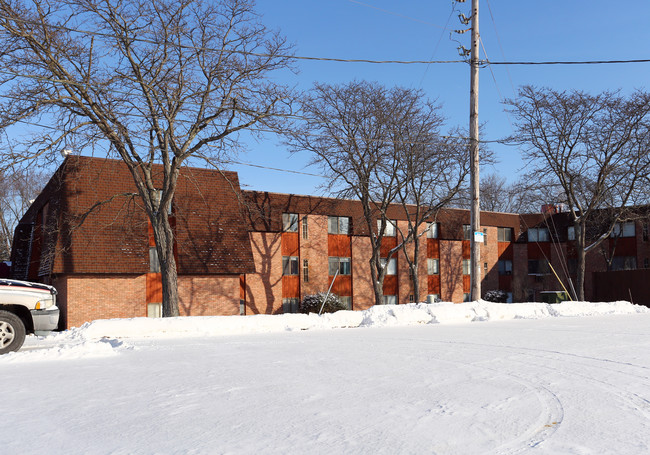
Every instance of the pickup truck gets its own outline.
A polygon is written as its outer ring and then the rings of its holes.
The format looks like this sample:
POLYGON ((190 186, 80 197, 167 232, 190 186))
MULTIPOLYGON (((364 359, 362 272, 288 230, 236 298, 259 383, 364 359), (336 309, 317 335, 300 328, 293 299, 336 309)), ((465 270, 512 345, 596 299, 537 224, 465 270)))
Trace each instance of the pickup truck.
POLYGON ((22 346, 27 334, 44 335, 56 329, 58 325, 59 315, 59 310, 56 304, 56 289, 48 285, 16 280, 0 279, 0 355, 9 352, 18 350, 22 346))

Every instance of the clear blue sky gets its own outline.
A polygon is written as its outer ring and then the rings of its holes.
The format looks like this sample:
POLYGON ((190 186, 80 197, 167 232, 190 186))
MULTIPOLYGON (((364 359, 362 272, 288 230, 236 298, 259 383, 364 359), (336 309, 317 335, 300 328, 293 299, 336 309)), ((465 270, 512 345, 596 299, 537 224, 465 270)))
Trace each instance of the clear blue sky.
MULTIPOLYGON (((281 31, 295 46, 295 55, 321 57, 384 60, 458 60, 457 42, 450 40, 450 30, 463 28, 457 17, 460 11, 469 17, 471 0, 457 4, 452 15, 452 0, 318 0, 258 0, 257 8, 265 25, 281 31)), ((549 0, 542 2, 506 0, 480 0, 480 34, 489 59, 493 61, 613 60, 650 58, 650 2, 646 0, 615 2, 608 0, 549 0)), ((510 120, 500 99, 513 97, 518 87, 527 84, 550 87, 561 90, 580 89, 593 92, 621 89, 625 94, 637 88, 650 89, 650 63, 568 66, 494 66, 480 70, 480 121, 487 124, 482 139, 497 140, 512 134, 510 120)), ((469 98, 469 68, 466 64, 424 65, 384 65, 298 61, 299 74, 286 74, 281 77, 285 83, 307 90, 315 81, 334 83, 363 79, 379 82, 388 86, 397 85, 423 89, 427 96, 442 103, 449 126, 468 126, 469 98)), ((238 171, 243 188, 300 194, 322 194, 318 189, 323 179, 237 165, 230 168, 238 171)), ((265 166, 314 173, 318 170, 305 167, 309 157, 306 153, 292 156, 273 136, 260 141, 248 141, 248 152, 239 160, 265 166)), ((499 163, 492 168, 483 166, 482 174, 495 172, 514 180, 524 164, 516 147, 493 144, 499 163)), ((469 33, 452 37, 469 48, 469 33)))

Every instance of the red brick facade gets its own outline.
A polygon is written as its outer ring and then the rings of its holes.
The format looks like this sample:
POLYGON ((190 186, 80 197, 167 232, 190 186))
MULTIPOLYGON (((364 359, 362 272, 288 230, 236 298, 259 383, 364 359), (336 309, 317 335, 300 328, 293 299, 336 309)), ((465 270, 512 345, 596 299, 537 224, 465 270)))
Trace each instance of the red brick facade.
MULTIPOLYGON (((172 216, 176 237, 180 315, 274 314, 295 310, 296 303, 306 295, 327 291, 333 279, 333 270, 340 270, 332 289, 355 310, 367 309, 374 304, 369 261, 371 250, 368 230, 359 202, 307 196, 240 191, 236 174, 184 167, 174 199, 172 216), (330 216, 348 226, 340 232, 329 232, 330 216), (298 223, 287 230, 283 225, 283 214, 291 215, 298 223)), ((134 184, 124 165, 119 161, 69 156, 23 218, 16 231, 12 257, 14 278, 50 282, 58 288, 63 327, 72 327, 97 318, 141 317, 153 314, 161 298, 160 275, 149 270, 149 247, 153 245, 148 220, 133 194, 134 184)), ((513 301, 540 300, 541 291, 563 291, 575 250, 567 239, 567 214, 525 215, 484 212, 480 215, 486 240, 481 246, 482 291, 502 290, 511 294, 513 301), (532 227, 549 226, 553 225, 552 241, 527 241, 527 231, 532 227), (552 271, 535 272, 535 263, 549 261, 552 271)), ((464 226, 470 224, 468 211, 447 208, 437 215, 438 228, 436 237, 420 236, 419 265, 420 300, 438 298, 444 301, 461 302, 468 297, 470 276, 464 274, 464 263, 469 257, 469 241, 465 240, 464 226)), ((416 299, 406 256, 413 258, 412 244, 394 255, 396 273, 385 276, 384 293, 401 305, 416 299)), ((604 242, 605 253, 634 260, 638 268, 647 267, 650 260, 650 242, 643 222, 637 222, 635 236, 604 242)), ((589 300, 593 289, 592 272, 608 268, 601 250, 588 255, 586 292, 589 300)), ((387 213, 401 231, 408 231, 403 208, 394 205, 387 213)), ((382 258, 398 244, 398 237, 385 236, 382 243, 382 258)))

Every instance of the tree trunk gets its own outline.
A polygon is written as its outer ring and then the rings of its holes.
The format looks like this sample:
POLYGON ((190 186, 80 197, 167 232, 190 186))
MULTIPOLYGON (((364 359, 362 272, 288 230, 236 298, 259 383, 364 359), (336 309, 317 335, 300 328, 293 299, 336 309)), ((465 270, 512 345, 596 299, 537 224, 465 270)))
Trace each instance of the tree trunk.
POLYGON ((586 262, 585 243, 585 233, 586 229, 585 223, 582 223, 576 227, 576 248, 578 257, 577 266, 576 290, 578 295, 577 296, 579 301, 584 301, 585 297, 584 287, 585 287, 586 262))
POLYGON ((419 273, 419 259, 418 261, 419 253, 419 239, 417 235, 414 235, 413 239, 414 247, 414 253, 413 260, 410 265, 412 274, 413 292, 414 302, 417 303, 421 301, 420 298, 419 273))
POLYGON ((378 256, 378 249, 373 248, 373 252, 370 259, 369 263, 371 272, 371 277, 374 294, 375 301, 375 305, 383 305, 383 279, 385 275, 385 268, 380 274, 379 270, 381 266, 380 265, 380 260, 378 256))
POLYGON ((174 234, 170 224, 168 215, 164 210, 150 217, 152 224, 160 268, 162 284, 162 317, 174 317, 179 316, 178 288, 177 269, 174 254, 174 234))

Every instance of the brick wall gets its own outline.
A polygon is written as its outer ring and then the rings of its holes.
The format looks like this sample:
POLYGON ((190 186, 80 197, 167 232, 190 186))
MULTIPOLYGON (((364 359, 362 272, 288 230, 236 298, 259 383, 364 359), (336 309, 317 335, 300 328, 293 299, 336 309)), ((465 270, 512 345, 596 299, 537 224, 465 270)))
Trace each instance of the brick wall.
POLYGON ((371 255, 371 246, 369 237, 352 236, 352 267, 353 289, 354 296, 353 299, 353 308, 356 310, 364 310, 374 305, 374 293, 372 285, 369 260, 371 255))
POLYGON ((444 240, 440 240, 440 270, 441 292, 441 300, 445 301, 458 303, 463 301, 463 292, 462 257, 462 241, 444 240))
POLYGON ((221 276, 210 275, 206 276, 178 276, 179 303, 180 316, 240 315, 240 309, 239 305, 240 289, 239 276, 221 276))
POLYGON ((256 274, 246 274, 246 314, 270 314, 282 312, 282 266, 281 243, 281 234, 276 232, 251 232, 250 237, 256 274))

